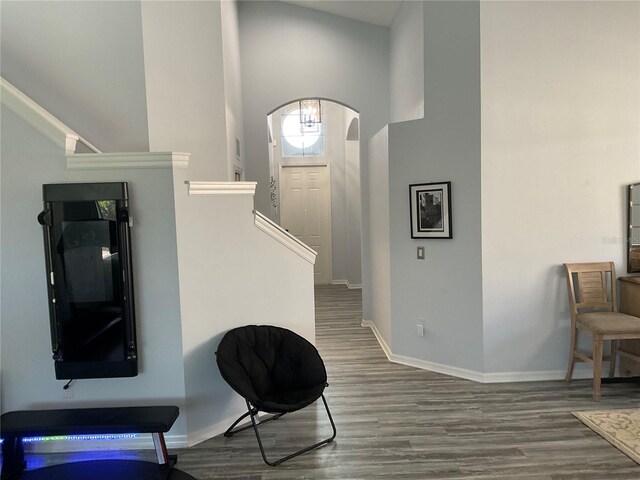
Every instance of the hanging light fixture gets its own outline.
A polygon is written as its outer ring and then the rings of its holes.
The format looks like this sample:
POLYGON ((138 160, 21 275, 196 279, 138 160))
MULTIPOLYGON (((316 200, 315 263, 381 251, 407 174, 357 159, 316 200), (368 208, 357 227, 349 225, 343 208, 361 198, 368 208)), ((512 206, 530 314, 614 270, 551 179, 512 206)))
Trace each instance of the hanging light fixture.
POLYGON ((321 103, 320 99, 303 99, 299 100, 300 122, 303 127, 310 128, 315 127, 322 122, 322 116, 321 103))

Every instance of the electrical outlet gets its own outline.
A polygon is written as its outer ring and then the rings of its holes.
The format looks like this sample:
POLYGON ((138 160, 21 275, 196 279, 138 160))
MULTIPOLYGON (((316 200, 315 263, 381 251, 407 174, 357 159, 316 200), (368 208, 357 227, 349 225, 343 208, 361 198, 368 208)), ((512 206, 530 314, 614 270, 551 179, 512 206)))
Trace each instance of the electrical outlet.
POLYGON ((416 328, 416 332, 417 336, 424 337, 424 318, 422 317, 418 317, 417 319, 416 328))
POLYGON ((73 398, 73 391, 71 387, 70 387, 66 389, 63 389, 63 398, 65 399, 69 399, 73 398))

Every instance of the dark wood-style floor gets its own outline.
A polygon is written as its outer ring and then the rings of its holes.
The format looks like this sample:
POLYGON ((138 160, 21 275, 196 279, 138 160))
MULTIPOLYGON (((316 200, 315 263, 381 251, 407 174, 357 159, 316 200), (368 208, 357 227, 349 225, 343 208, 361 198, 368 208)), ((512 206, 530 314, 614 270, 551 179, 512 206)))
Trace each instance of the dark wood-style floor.
MULTIPOLYGON (((263 464, 253 431, 249 430, 228 439, 220 436, 179 452, 179 468, 201 480, 216 479, 503 479, 553 480, 574 479, 640 479, 640 466, 583 425, 569 413, 573 410, 638 407, 640 403, 640 387, 636 384, 613 384, 603 386, 603 400, 597 404, 592 401, 590 381, 575 381, 569 385, 562 381, 501 384, 482 384, 395 364, 389 363, 370 330, 361 326, 361 292, 341 286, 323 286, 316 289, 317 344, 327 367, 330 385, 326 394, 339 433, 334 443, 273 468, 263 464)), ((261 426, 266 449, 275 458, 330 434, 330 428, 323 408, 312 407, 261 426)))

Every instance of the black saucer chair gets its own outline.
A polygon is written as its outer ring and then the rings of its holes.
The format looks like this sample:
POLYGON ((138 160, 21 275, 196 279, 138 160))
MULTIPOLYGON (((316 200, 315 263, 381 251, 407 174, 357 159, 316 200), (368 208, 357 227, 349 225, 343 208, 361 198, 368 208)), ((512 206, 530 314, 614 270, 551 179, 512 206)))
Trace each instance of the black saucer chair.
POLYGON ((248 411, 237 419, 224 434, 226 438, 253 426, 263 459, 269 466, 276 466, 287 460, 333 441, 336 435, 336 428, 323 393, 327 383, 327 376, 324 364, 316 348, 302 337, 289 330, 273 326, 260 326, 250 325, 233 329, 226 333, 219 345, 217 352, 217 362, 221 375, 232 388, 245 399, 248 411), (277 419, 288 413, 297 411, 313 403, 321 397, 334 433, 331 437, 272 462, 267 459, 258 429, 258 424, 277 419), (234 430, 235 426, 247 416, 251 418, 251 424, 234 430), (266 420, 257 420, 258 411, 274 414, 266 420))

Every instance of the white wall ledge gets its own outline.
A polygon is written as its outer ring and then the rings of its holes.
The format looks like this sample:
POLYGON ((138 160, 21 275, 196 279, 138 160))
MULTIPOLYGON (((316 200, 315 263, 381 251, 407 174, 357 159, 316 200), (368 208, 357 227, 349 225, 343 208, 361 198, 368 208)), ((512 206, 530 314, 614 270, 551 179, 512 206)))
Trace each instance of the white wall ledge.
POLYGON ((98 149, 42 107, 5 79, 0 76, 0 96, 1 102, 13 111, 29 124, 59 146, 65 149, 66 154, 72 154, 76 148, 77 142, 80 142, 94 152, 99 153, 98 149))
POLYGON ((318 253, 299 240, 294 236, 272 221, 258 211, 254 211, 255 219, 255 226, 280 243, 288 248, 313 265, 315 261, 317 254, 318 253))
POLYGON ((133 152, 129 153, 103 153, 77 154, 67 155, 67 169, 112 169, 116 168, 120 169, 127 168, 187 168, 190 157, 190 153, 166 152, 133 152))
POLYGON ((255 193, 257 182, 190 182, 186 182, 188 187, 188 195, 248 195, 253 196, 255 193))

